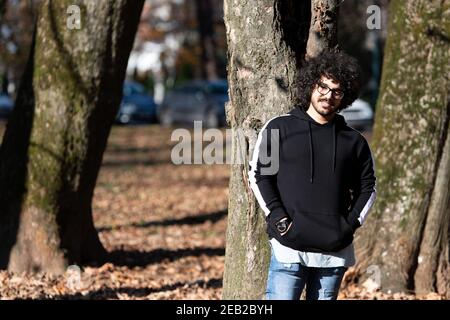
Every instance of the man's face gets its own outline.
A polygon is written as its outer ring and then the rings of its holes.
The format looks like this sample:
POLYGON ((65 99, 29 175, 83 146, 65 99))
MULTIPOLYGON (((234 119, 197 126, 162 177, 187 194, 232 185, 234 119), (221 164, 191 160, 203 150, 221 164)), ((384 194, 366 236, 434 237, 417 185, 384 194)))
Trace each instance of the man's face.
POLYGON ((334 80, 325 76, 322 76, 321 79, 315 86, 311 96, 311 105, 316 113, 326 119, 332 117, 337 110, 342 100, 340 84, 334 80))

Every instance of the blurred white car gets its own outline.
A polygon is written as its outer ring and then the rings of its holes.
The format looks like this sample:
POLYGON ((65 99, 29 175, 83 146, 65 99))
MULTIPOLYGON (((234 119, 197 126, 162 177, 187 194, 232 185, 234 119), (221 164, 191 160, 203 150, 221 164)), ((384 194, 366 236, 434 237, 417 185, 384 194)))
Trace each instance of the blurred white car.
POLYGON ((340 113, 345 119, 348 125, 358 130, 364 131, 371 128, 373 124, 374 117, 374 113, 369 103, 357 98, 351 106, 341 111, 340 113))

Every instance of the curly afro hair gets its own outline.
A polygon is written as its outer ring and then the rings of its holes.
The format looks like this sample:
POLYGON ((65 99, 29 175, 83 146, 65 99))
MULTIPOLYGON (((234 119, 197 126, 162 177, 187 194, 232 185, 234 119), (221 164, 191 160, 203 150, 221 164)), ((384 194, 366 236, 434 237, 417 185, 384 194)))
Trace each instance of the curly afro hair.
POLYGON ((361 68, 356 59, 342 52, 333 52, 325 51, 316 57, 305 62, 300 71, 298 79, 299 101, 300 106, 306 110, 309 106, 312 93, 321 76, 325 76, 338 82, 344 92, 344 96, 339 107, 338 112, 348 107, 358 98, 362 80, 361 68))

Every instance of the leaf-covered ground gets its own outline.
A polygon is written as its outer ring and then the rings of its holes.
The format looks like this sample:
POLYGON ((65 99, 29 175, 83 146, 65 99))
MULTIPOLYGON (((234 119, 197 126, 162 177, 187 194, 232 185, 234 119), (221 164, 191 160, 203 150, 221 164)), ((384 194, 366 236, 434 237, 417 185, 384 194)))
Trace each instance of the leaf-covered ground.
POLYGON ((70 285, 66 276, 52 277, 43 274, 35 275, 16 275, 0 271, 0 298, 56 298, 123 299, 219 299, 221 294, 224 254, 229 171, 227 165, 174 165, 171 161, 171 147, 177 143, 170 140, 172 130, 155 125, 139 126, 114 127, 108 144, 95 193, 93 206, 94 220, 102 242, 111 255, 113 261, 98 268, 86 267, 81 269, 81 280, 74 286, 70 285))
MULTIPOLYGON (((93 206, 94 218, 101 240, 111 256, 111 262, 98 267, 70 267, 64 276, 17 274, 0 271, 0 298, 5 299, 23 298, 62 299, 220 299, 224 264, 226 219, 228 191, 229 168, 226 164, 216 165, 173 165, 170 160, 172 146, 178 143, 170 139, 172 130, 155 125, 140 126, 114 127, 106 151, 95 194, 93 206)), ((341 292, 339 299, 413 299, 418 297, 402 294, 388 295, 377 292, 371 293, 352 285, 341 292)), ((433 294, 421 298, 439 298, 433 294)))

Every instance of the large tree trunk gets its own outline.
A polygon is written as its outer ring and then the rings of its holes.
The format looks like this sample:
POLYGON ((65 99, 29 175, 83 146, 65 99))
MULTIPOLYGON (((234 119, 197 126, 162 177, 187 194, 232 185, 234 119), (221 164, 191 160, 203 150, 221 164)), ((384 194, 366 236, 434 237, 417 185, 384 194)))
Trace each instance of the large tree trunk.
POLYGON ((295 105, 297 96, 295 80, 298 70, 298 66, 306 51, 306 41, 309 28, 310 14, 310 4, 304 1, 268 0, 241 1, 237 0, 225 0, 224 10, 228 45, 228 74, 230 101, 227 106, 227 119, 233 131, 233 158, 238 160, 239 154, 243 155, 243 161, 231 165, 231 176, 229 184, 229 204, 225 267, 223 290, 223 299, 259 299, 264 296, 269 254, 269 248, 265 228, 264 214, 259 207, 247 181, 249 156, 253 150, 258 131, 264 123, 274 116, 287 112, 295 105))
POLYGON ((450 139, 449 132, 450 110, 450 93, 449 68, 450 54, 449 1, 403 1, 391 1, 389 32, 386 47, 380 98, 378 104, 373 139, 373 147, 376 164, 378 197, 374 208, 357 240, 359 257, 363 258, 359 266, 363 272, 368 265, 376 265, 380 270, 382 290, 398 291, 437 292, 450 296, 449 233, 450 208, 449 203, 450 139))
POLYGON ((23 81, 16 107, 6 131, 1 149, 0 168, 0 240, 2 244, 0 252, 0 266, 16 272, 41 270, 52 273, 62 273, 68 263, 81 263, 101 260, 105 253, 93 224, 91 208, 92 197, 108 136, 122 96, 122 85, 128 58, 133 42, 144 0, 118 0, 102 1, 80 0, 45 0, 40 7, 32 54, 23 81), (81 30, 68 28, 67 8, 74 4, 81 8, 81 30))

